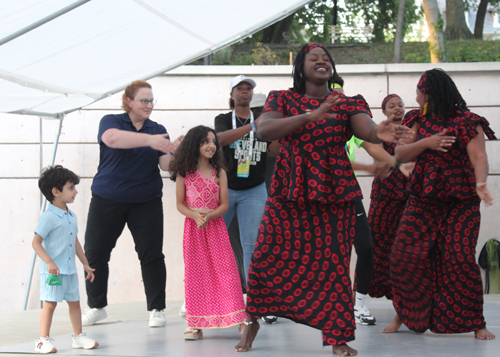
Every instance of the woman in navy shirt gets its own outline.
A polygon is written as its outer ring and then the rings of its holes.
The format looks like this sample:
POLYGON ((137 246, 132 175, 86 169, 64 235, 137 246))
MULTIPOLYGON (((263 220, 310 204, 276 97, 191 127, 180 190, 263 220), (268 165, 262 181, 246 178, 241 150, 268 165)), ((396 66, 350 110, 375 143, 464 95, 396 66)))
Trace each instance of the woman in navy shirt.
POLYGON ((147 307, 150 312, 149 327, 163 327, 166 322, 164 313, 165 303, 166 269, 162 251, 163 241, 163 221, 162 190, 163 184, 159 169, 166 171, 174 151, 181 139, 171 142, 165 127, 149 119, 155 103, 150 83, 138 80, 131 83, 125 90, 122 99, 123 114, 107 115, 101 119, 98 135, 98 142, 100 146, 100 160, 98 170, 91 188, 92 194, 85 237, 85 250, 88 260, 99 272, 99 278, 86 285, 89 307, 82 316, 83 326, 93 325, 107 316, 104 308, 107 304, 107 287, 110 255, 126 223, 132 234, 141 265, 142 274, 147 300, 147 307))

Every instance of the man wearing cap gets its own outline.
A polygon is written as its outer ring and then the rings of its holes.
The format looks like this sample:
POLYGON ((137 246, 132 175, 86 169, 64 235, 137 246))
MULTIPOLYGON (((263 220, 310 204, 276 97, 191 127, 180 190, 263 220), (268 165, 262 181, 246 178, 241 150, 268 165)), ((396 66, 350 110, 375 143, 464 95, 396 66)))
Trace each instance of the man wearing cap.
POLYGON ((232 111, 227 113, 218 115, 215 119, 215 128, 224 151, 226 161, 229 193, 229 209, 223 217, 227 227, 229 226, 236 212, 238 218, 240 239, 243 250, 244 271, 247 275, 267 197, 265 182, 266 164, 269 143, 258 139, 256 132, 259 118, 255 118, 250 106, 253 96, 253 90, 256 85, 255 81, 243 75, 239 75, 233 78, 230 85, 230 99, 229 104, 232 111))

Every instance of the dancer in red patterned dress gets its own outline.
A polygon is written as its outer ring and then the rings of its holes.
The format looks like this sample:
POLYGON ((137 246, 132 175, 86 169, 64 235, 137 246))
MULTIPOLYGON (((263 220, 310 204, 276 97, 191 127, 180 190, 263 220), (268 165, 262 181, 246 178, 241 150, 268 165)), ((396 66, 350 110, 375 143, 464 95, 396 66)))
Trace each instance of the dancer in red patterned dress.
POLYGON ((453 80, 441 69, 425 71, 417 85, 417 101, 421 109, 407 113, 404 124, 414 129, 418 136, 396 148, 396 159, 400 162, 416 161, 409 187, 410 195, 398 229, 391 256, 391 278, 393 286, 393 303, 397 314, 394 320, 383 332, 397 332, 402 323, 415 332, 423 332, 428 329, 436 333, 458 333, 475 332, 476 338, 485 340, 496 338, 487 330, 483 314, 483 300, 481 276, 475 257, 481 217, 479 209, 481 199, 488 206, 492 204, 492 197, 487 187, 488 164, 484 135, 491 139, 496 139, 487 120, 469 111, 453 80))
POLYGON ((202 329, 211 328, 223 328, 241 324, 245 319, 245 307, 239 274, 227 231, 222 216, 228 209, 228 198, 227 177, 223 168, 223 155, 214 130, 205 126, 198 126, 188 131, 180 145, 170 166, 171 179, 176 181, 177 208, 185 217, 183 248, 185 268, 186 319, 188 327, 184 334, 185 339, 196 340, 202 337, 202 329))
POLYGON ((333 353, 340 355, 356 355, 357 351, 347 346, 347 342, 353 340, 355 327, 349 266, 356 215, 353 201, 362 199, 362 195, 345 150, 345 144, 351 135, 373 142, 394 141, 400 135, 407 137, 410 129, 383 122, 377 126, 371 119, 370 108, 361 95, 349 97, 330 90, 335 69, 333 59, 322 45, 313 43, 304 45, 297 55, 294 64, 294 88, 287 90, 270 92, 257 130, 262 139, 270 141, 280 139, 281 145, 257 242, 252 258, 248 281, 246 326, 236 351, 243 352, 250 349, 259 328, 257 318, 267 315, 281 316, 323 331, 323 345, 332 345, 333 353))
MULTIPOLYGON (((408 178, 414 166, 414 162, 401 164, 395 160, 394 154, 396 143, 386 142, 379 144, 389 154, 387 164, 393 167, 387 177, 375 177, 372 184, 371 199, 368 217, 373 242, 374 254, 374 271, 368 293, 372 297, 385 297, 392 299, 392 287, 389 274, 389 267, 391 250, 401 217, 406 204, 407 196, 406 189, 408 185, 408 178)), ((396 94, 389 94, 382 102, 381 108, 384 115, 395 124, 401 124, 405 113, 404 101, 396 94)), ((367 145, 372 146, 377 145, 369 143, 367 145)))

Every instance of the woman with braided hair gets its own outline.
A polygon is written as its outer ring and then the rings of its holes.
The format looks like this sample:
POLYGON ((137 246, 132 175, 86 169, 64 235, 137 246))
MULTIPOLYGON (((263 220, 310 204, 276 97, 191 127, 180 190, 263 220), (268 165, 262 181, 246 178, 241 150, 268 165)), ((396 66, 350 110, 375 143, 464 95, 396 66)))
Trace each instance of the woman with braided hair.
MULTIPOLYGON (((374 260, 373 276, 369 288, 369 296, 377 298, 381 297, 392 298, 392 289, 389 266, 391 250, 402 214, 406 205, 409 177, 414 166, 414 162, 402 164, 396 161, 394 156, 396 143, 385 142, 379 146, 387 153, 388 159, 384 161, 391 167, 389 174, 385 177, 375 177, 372 184, 371 197, 368 219, 373 242, 374 260)), ((402 124, 405 112, 405 104, 398 94, 389 94, 383 100, 381 106, 384 115, 395 124, 402 124)), ((374 146, 376 144, 367 144, 374 146)))
POLYGON ((280 316, 322 331, 324 345, 331 345, 333 353, 340 355, 356 355, 357 351, 345 344, 353 340, 355 327, 351 283, 348 275, 356 215, 354 201, 363 198, 345 149, 345 144, 352 135, 371 142, 391 141, 411 136, 409 128, 384 122, 378 125, 372 121, 369 107, 362 96, 348 97, 331 89, 336 71, 334 62, 327 50, 321 44, 311 43, 303 46, 295 58, 293 73, 293 89, 269 92, 258 129, 259 136, 266 141, 280 140, 280 151, 276 159, 275 170, 249 271, 245 328, 240 342, 235 351, 244 352, 250 349, 259 329, 258 318, 268 315, 280 316))
POLYGON ((461 333, 474 332, 476 338, 483 340, 495 339, 494 335, 487 330, 483 314, 483 300, 481 276, 475 257, 481 217, 479 210, 481 200, 489 207, 492 203, 492 197, 487 187, 488 161, 485 149, 484 134, 490 139, 496 139, 486 119, 469 111, 453 80, 442 69, 435 69, 424 72, 418 83, 416 100, 421 108, 410 112, 404 118, 404 125, 412 128, 417 134, 415 138, 402 141, 407 144, 396 147, 396 161, 401 162, 416 161, 409 187, 409 196, 392 249, 390 266, 393 289, 393 304, 397 314, 394 320, 383 332, 389 333, 397 332, 402 323, 415 332, 423 332, 429 329, 435 333, 461 333))

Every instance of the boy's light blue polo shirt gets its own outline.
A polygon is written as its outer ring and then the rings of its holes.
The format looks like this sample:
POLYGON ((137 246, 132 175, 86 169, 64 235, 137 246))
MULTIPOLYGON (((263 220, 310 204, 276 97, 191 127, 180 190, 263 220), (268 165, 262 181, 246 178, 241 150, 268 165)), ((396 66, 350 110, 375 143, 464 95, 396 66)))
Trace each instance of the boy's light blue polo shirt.
MULTIPOLYGON (((76 254, 75 247, 75 243, 78 231, 77 222, 77 217, 71 210, 65 211, 49 203, 48 209, 40 216, 38 224, 34 232, 40 235, 43 239, 42 245, 48 254, 59 268, 60 274, 77 274, 75 259, 76 254)), ((40 274, 48 274, 48 268, 46 263, 40 260, 40 274)))

